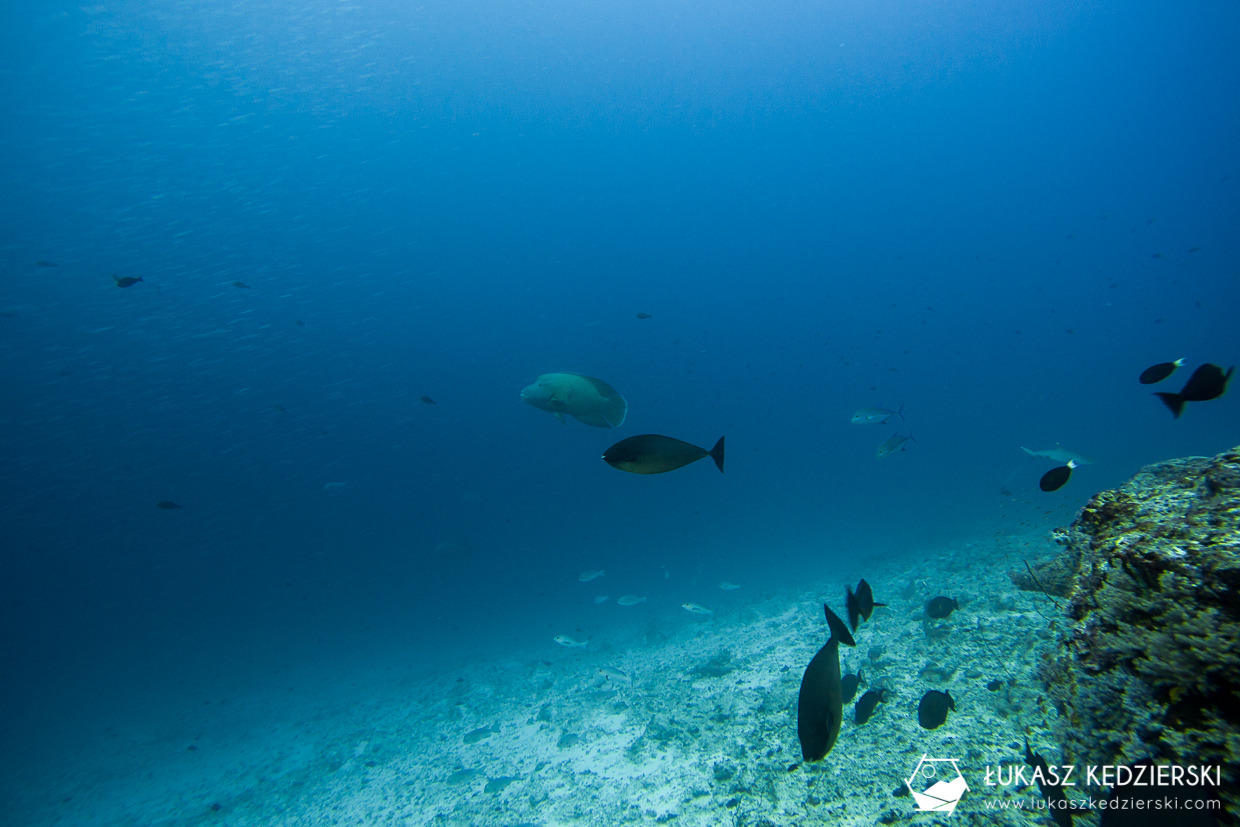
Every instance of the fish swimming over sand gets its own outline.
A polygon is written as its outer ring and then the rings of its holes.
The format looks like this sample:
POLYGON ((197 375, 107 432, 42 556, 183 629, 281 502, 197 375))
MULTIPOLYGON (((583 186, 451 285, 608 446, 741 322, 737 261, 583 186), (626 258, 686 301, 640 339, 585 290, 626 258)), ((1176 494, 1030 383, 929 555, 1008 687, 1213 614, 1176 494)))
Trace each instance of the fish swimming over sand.
POLYGON ((851 423, 856 425, 865 424, 886 424, 892 416, 899 416, 903 421, 902 406, 897 410, 892 410, 879 407, 869 407, 861 409, 855 412, 851 419, 851 423))
POLYGON ((646 434, 625 439, 608 448, 603 457, 604 461, 616 468, 632 473, 646 475, 664 473, 680 468, 708 456, 712 458, 722 474, 724 469, 724 437, 720 437, 714 448, 709 451, 686 442, 662 435, 646 434))
POLYGON ((598 379, 573 373, 551 373, 539 376, 535 382, 521 391, 521 400, 536 408, 553 413, 560 422, 565 422, 564 415, 569 415, 588 425, 605 428, 619 427, 625 420, 627 413, 627 401, 612 386, 598 379))
POLYGON ((690 602, 682 603, 682 608, 696 615, 714 615, 713 611, 699 604, 690 602))
POLYGON ((841 680, 842 702, 846 704, 851 702, 863 679, 859 669, 858 673, 844 675, 841 680))
POLYGON ((882 459, 893 454, 907 450, 907 443, 910 441, 917 442, 912 438, 911 433, 907 436, 903 436, 896 434, 886 440, 878 446, 876 453, 877 459, 882 459))
POLYGON ((648 598, 631 595, 622 595, 617 601, 618 605, 625 606, 631 606, 646 602, 648 598))
POLYGON ((839 658, 839 643, 851 646, 856 645, 846 625, 824 603, 824 609, 831 636, 811 660, 804 672, 798 696, 798 736, 802 750, 803 762, 814 762, 822 759, 831 750, 839 735, 842 719, 843 697, 839 658))
POLYGON ((1050 459, 1058 462, 1065 463, 1069 461, 1075 461, 1077 465, 1093 464, 1091 461, 1076 453, 1058 446, 1053 448, 1035 451, 1022 447, 1020 448, 1029 455, 1035 457, 1040 457, 1050 459))
POLYGON ((579 577, 579 582, 588 582, 598 578, 604 576, 605 572, 604 570, 591 570, 580 573, 579 577))
POLYGON ((559 635, 554 638, 554 642, 567 648, 583 648, 588 645, 588 641, 578 641, 567 635, 559 635))
POLYGON ((872 715, 879 704, 885 702, 887 691, 884 687, 879 689, 867 691, 856 703, 854 711, 855 722, 858 726, 865 724, 872 715))
POLYGON ((1210 363, 1206 363, 1197 368, 1179 393, 1160 392, 1155 394, 1172 412, 1175 418, 1180 418, 1185 403, 1214 400, 1225 393, 1229 381, 1234 372, 1234 365, 1224 372, 1221 367, 1210 363))
POLYGON ((918 712, 919 723, 923 728, 932 730, 942 725, 947 719, 949 710, 955 710, 954 700, 947 691, 930 690, 924 695, 919 703, 918 712))
POLYGON ((927 617, 934 619, 943 619, 947 617, 955 610, 959 609, 959 604, 955 599, 943 596, 937 596, 926 603, 925 608, 925 613, 927 617))
POLYGON ((869 619, 875 607, 886 607, 886 604, 874 602, 872 590, 866 579, 860 579, 856 593, 846 586, 846 610, 851 629, 855 632, 860 621, 869 619))
POLYGON ((719 589, 727 591, 736 590, 740 588, 740 585, 732 583, 728 581, 722 581, 719 585, 719 589))
POLYGON ((632 684, 632 678, 620 670, 613 667, 605 666, 598 669, 598 674, 610 683, 623 684, 632 684))

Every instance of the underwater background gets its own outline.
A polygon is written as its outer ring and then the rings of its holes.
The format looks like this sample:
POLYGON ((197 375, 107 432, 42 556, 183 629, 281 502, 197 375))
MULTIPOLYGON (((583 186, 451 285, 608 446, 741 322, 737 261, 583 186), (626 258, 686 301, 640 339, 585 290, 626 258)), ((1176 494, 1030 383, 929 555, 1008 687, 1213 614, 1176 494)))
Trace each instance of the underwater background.
MULTIPOLYGON (((786 594, 867 561, 917 571, 931 548, 966 568, 987 562, 975 543, 1066 526, 1089 497, 1159 460, 1217 453, 1238 442, 1235 399, 1195 404, 1178 420, 1136 378, 1146 366, 1185 357, 1187 366, 1238 362, 1240 8, 1226 2, 560 2, 240 2, 132 2, 8 4, 0 15, 0 526, 0 765, 21 823, 52 824, 74 762, 106 753, 107 730, 193 716, 220 699, 313 692, 395 664, 431 679, 485 671, 494 658, 563 659, 554 635, 619 639, 641 627, 697 628, 682 602, 715 605, 724 579, 748 594, 786 594), (563 370, 601 378, 628 399, 628 419, 615 431, 556 421, 518 396, 539 375, 563 370), (704 461, 655 477, 622 473, 599 459, 614 441, 650 432, 708 447, 727 435, 726 475, 704 461), (1026 455, 1060 445, 1090 459, 1059 492, 1039 492, 1038 477, 1055 463, 1026 455), (849 417, 867 405, 903 410, 886 425, 851 425, 849 417), (894 433, 914 436, 906 450, 878 460, 875 448, 894 433), (624 592, 648 598, 626 615, 614 602, 624 592)), ((807 645, 823 642, 814 605, 831 595, 804 594, 807 645)), ((116 781, 103 770, 74 786, 76 801, 116 781)), ((126 748, 153 763, 160 734, 126 748)))

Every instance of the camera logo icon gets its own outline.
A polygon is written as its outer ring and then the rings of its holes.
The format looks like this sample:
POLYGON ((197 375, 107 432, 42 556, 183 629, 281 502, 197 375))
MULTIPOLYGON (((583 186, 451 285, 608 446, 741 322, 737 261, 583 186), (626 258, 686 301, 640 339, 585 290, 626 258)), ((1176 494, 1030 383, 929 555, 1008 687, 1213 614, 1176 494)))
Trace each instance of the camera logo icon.
POLYGON ((917 811, 953 814, 956 805, 969 788, 954 758, 930 758, 924 753, 912 774, 907 780, 906 784, 916 803, 917 811))

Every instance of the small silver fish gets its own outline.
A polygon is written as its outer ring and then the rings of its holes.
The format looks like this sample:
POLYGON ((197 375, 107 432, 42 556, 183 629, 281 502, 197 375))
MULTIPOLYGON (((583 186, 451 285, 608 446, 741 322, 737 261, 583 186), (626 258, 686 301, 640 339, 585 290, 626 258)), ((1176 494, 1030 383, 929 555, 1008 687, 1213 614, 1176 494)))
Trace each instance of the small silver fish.
POLYGON ((710 615, 714 613, 713 611, 699 604, 690 602, 682 603, 682 608, 696 615, 710 615))
POLYGON ((599 668, 598 673, 607 681, 613 683, 631 684, 632 680, 627 674, 615 668, 606 666, 599 668))
POLYGON ((622 606, 630 606, 639 604, 647 601, 647 597, 639 597, 631 595, 624 595, 617 600, 618 604, 622 606))
POLYGON ((879 445, 876 452, 877 458, 881 459, 893 454, 907 450, 907 443, 914 440, 910 434, 909 436, 894 435, 879 445))
POLYGON ((594 599, 594 603, 597 605, 605 602, 610 598, 606 595, 597 595, 594 599))
POLYGON ((554 642, 562 646, 569 648, 583 648, 588 645, 588 641, 578 641, 571 637, 566 635, 559 635, 554 638, 554 642))
POLYGON ((736 590, 740 588, 740 585, 732 583, 728 581, 722 581, 719 585, 720 589, 725 591, 736 590))
POLYGON ((579 577, 579 582, 588 582, 597 578, 604 576, 605 571, 601 570, 593 570, 582 572, 579 577))
POLYGON ((892 410, 879 407, 869 407, 858 410, 851 418, 851 423, 859 425, 864 424, 886 424, 891 417, 898 415, 903 420, 902 410, 903 405, 897 410, 892 410))

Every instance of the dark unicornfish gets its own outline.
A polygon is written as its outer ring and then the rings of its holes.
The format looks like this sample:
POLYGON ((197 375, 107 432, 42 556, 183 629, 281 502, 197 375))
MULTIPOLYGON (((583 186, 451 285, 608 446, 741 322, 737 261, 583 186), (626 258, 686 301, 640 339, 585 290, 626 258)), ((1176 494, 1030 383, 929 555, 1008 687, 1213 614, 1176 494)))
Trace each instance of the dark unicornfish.
POLYGON ((874 607, 883 607, 887 605, 874 602, 871 586, 865 579, 861 579, 858 584, 857 590, 854 594, 850 587, 846 587, 846 609, 850 627, 855 632, 860 620, 869 620, 874 607))
POLYGON ((119 277, 114 274, 112 275, 117 287, 126 288, 130 287, 139 282, 143 281, 143 277, 119 277))
POLYGON ((1182 366, 1185 360, 1182 358, 1171 362, 1167 362, 1154 365, 1144 370, 1139 377, 1140 384, 1152 384, 1160 382, 1172 375, 1178 367, 1182 366))
POLYGON ((883 688, 867 691, 858 701, 855 707, 855 724, 860 725, 865 724, 873 714, 878 704, 886 701, 887 690, 883 688))
POLYGON ((1041 478, 1039 482, 1040 489, 1044 492, 1052 492, 1061 488, 1068 482, 1071 477, 1072 471, 1077 465, 1076 460, 1070 460, 1066 465, 1053 468, 1045 473, 1041 478))
POLYGON ((925 613, 929 618, 938 620, 946 618, 955 610, 959 608, 959 604, 955 599, 943 596, 939 596, 928 601, 925 607, 925 613))
POLYGON ((1221 367, 1207 362, 1196 369, 1179 393, 1155 393, 1172 412, 1177 419, 1181 414, 1185 403, 1213 400, 1223 395, 1234 370, 1234 365, 1224 372, 1221 367))
POLYGON ((627 438, 608 448, 602 458, 613 467, 633 473, 645 475, 663 473, 677 469, 708 456, 713 459, 722 474, 724 467, 724 437, 720 438, 710 451, 683 441, 661 435, 647 434, 627 438))
POLYGON ((824 610, 830 631, 830 637, 805 669, 799 691, 797 728, 804 762, 819 761, 830 751, 838 737, 841 725, 843 702, 839 657, 839 646, 841 642, 849 646, 856 645, 847 627, 824 603, 824 610))
POLYGON ((946 721, 949 710, 955 710, 954 700, 947 691, 930 690, 924 695, 919 704, 918 711, 919 724, 926 729, 934 729, 940 726, 946 721))
POLYGON ((1040 791, 1047 804, 1047 808, 1052 819, 1058 827, 1072 827, 1073 823, 1072 813, 1068 808, 1068 801, 1063 789, 1062 780, 1058 778, 1058 773, 1053 773, 1043 756, 1032 753, 1026 738, 1025 762, 1032 768, 1040 791))

